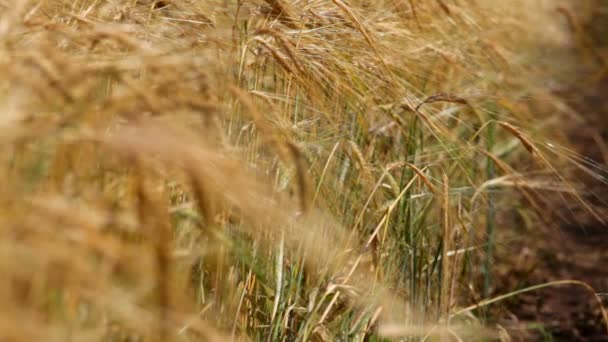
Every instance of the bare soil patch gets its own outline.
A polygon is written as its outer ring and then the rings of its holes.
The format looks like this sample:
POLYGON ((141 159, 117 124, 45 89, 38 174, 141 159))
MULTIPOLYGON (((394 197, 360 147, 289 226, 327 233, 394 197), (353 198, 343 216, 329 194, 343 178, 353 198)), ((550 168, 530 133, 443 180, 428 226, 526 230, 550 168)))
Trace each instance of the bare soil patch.
MULTIPOLYGON (((509 291, 513 289, 546 282, 564 279, 580 280, 592 286, 603 299, 604 305, 608 305, 608 225, 599 221, 580 207, 562 208, 567 215, 568 222, 559 221, 553 226, 540 227, 535 232, 525 231, 521 243, 509 243, 499 267, 498 290, 509 291)), ((514 340, 583 341, 608 341, 608 334, 597 302, 587 290, 574 286, 560 286, 528 293, 519 296, 507 305, 507 312, 500 324, 506 327, 514 340)), ((572 127, 568 133, 579 153, 607 167, 605 146, 601 145, 608 140, 608 78, 596 84, 577 89, 579 97, 570 103, 574 108, 585 115, 588 125, 572 127)), ((583 181, 591 191, 586 198, 602 217, 608 217, 608 186, 591 177, 584 177, 583 181)))

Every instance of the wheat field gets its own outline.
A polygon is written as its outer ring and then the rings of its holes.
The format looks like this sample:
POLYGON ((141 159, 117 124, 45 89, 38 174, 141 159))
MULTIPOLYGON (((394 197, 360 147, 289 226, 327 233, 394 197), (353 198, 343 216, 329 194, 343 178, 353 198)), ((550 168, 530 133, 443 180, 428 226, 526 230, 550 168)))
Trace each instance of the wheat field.
POLYGON ((497 293, 493 267, 499 232, 518 224, 531 229, 546 222, 566 204, 578 206, 601 221, 607 220, 587 201, 588 193, 575 176, 580 170, 606 183, 607 169, 572 150, 564 130, 586 119, 556 93, 584 70, 593 69, 594 50, 579 27, 597 3, 590 0, 570 4, 555 0, 180 0, 0 0, 0 174, 3 181, 0 190, 0 341, 293 341, 508 340, 508 332, 493 323, 490 309, 512 294, 497 293), (579 54, 588 55, 586 66, 580 64, 579 54))

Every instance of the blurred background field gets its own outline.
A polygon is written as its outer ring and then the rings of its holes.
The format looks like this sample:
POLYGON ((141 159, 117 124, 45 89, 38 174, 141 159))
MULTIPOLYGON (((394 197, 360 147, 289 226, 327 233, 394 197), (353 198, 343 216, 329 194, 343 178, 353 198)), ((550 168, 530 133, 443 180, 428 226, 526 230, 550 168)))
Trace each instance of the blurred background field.
POLYGON ((606 300, 608 145, 607 1, 492 0, 240 0, 226 1, 0 0, 0 239, 0 340, 195 341, 607 340, 606 300))

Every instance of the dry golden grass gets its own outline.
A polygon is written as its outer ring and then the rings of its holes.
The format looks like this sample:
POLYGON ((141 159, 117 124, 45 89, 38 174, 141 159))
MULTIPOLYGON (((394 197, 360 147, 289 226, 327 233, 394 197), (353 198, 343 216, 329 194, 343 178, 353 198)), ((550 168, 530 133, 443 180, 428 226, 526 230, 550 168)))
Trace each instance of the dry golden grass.
POLYGON ((516 204, 542 213, 550 203, 545 196, 554 192, 588 207, 566 168, 587 167, 596 177, 605 177, 607 171, 598 165, 586 165, 566 148, 560 124, 581 119, 549 89, 548 83, 562 84, 576 69, 570 54, 579 43, 569 26, 577 25, 570 12, 551 0, 470 1, 214 0, 203 1, 21 0, 0 2, 0 175, 2 179, 0 215, 0 339, 14 340, 203 341, 381 340, 387 338, 434 336, 465 339, 498 334, 472 315, 453 315, 491 293, 492 237, 516 204))

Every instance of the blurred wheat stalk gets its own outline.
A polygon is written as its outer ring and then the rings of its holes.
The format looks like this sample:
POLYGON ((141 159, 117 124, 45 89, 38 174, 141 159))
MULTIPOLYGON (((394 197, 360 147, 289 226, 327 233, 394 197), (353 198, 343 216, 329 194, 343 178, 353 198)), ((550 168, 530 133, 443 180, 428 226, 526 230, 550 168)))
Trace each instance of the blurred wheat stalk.
POLYGON ((452 317, 455 311, 480 299, 484 291, 478 277, 486 269, 486 294, 491 293, 491 257, 493 242, 480 227, 509 228, 499 214, 520 206, 536 225, 535 212, 548 213, 547 192, 586 205, 564 166, 584 168, 599 178, 607 171, 561 147, 560 124, 581 119, 546 87, 570 70, 567 47, 576 44, 565 20, 556 13, 556 1, 347 1, 337 0, 305 1, 172 1, 24 0, 14 2, 0 1, 0 69, 1 227, 0 337, 12 340, 303 340, 379 340, 383 337, 488 334, 473 316, 452 317))

